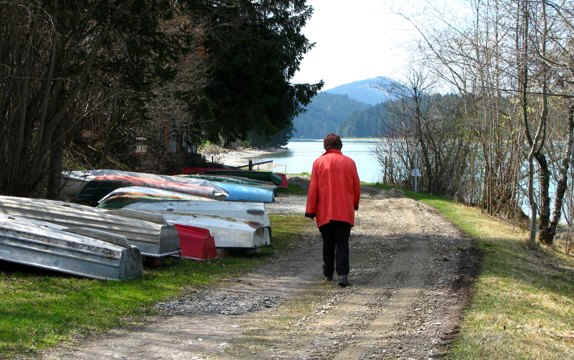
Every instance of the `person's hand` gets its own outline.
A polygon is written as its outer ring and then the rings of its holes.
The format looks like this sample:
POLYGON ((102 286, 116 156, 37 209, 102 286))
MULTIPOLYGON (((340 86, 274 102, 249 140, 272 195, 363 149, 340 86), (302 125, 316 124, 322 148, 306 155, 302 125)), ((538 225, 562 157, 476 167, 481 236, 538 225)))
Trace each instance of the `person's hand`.
POLYGON ((305 217, 307 217, 313 219, 316 215, 317 214, 311 213, 305 213, 305 217))

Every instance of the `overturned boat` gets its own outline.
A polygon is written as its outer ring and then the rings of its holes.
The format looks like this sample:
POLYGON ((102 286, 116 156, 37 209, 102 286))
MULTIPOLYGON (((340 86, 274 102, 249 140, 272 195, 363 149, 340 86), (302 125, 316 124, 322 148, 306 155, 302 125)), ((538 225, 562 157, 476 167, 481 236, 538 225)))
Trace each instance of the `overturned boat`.
POLYGON ((142 259, 139 250, 133 246, 129 245, 125 237, 107 232, 79 227, 66 227, 55 224, 18 217, 0 214, 0 259, 7 261, 90 278, 110 280, 125 280, 137 278, 142 275, 142 259))
POLYGON ((229 201, 256 202, 267 203, 271 203, 275 201, 275 193, 271 190, 249 185, 240 184, 224 182, 219 182, 213 181, 212 183, 216 185, 225 190, 228 194, 228 197, 224 200, 229 201))
POLYGON ((180 249, 178 234, 174 227, 167 224, 161 216, 156 216, 137 214, 130 212, 125 214, 120 211, 110 211, 77 204, 51 200, 4 196, 0 196, 0 214, 14 216, 51 223, 71 228, 83 228, 95 231, 103 231, 124 236, 128 243, 138 248, 142 255, 154 257, 160 257, 178 254, 180 249))
POLYGON ((169 224, 176 225, 181 225, 197 227, 209 230, 215 241, 216 248, 243 249, 255 249, 264 246, 270 245, 271 241, 269 231, 260 224, 247 221, 242 221, 229 218, 223 218, 215 216, 199 215, 181 215, 166 213, 161 214, 169 224))
POLYGON ((138 186, 129 186, 116 189, 111 192, 98 201, 98 207, 106 209, 118 209, 123 208, 132 203, 154 202, 171 201, 182 201, 205 202, 218 202, 212 199, 177 192, 138 186))
POLYGON ((243 170, 236 168, 217 168, 195 167, 185 168, 181 171, 185 174, 199 174, 232 176, 267 182, 271 183, 283 188, 288 186, 287 178, 285 174, 266 171, 261 171, 243 170))
POLYGON ((129 186, 142 186, 185 193, 186 194, 221 200, 227 199, 228 194, 225 190, 209 181, 201 179, 187 178, 172 176, 114 170, 100 169, 102 170, 71 171, 62 173, 64 185, 60 193, 60 197, 65 200, 91 204, 95 204, 99 200, 117 188, 129 186))
POLYGON ((236 184, 243 185, 253 186, 273 191, 274 192, 277 190, 278 186, 271 182, 262 181, 254 179, 244 178, 236 176, 228 175, 220 175, 198 174, 193 175, 177 175, 190 178, 202 179, 214 182, 220 182, 236 184))
POLYGON ((165 201, 143 201, 139 202, 135 201, 124 206, 123 209, 128 210, 142 211, 159 214, 188 215, 205 215, 244 221, 256 224, 270 230, 271 224, 270 220, 263 203, 247 202, 232 202, 210 201, 173 201, 167 200, 165 201))
POLYGON ((142 214, 148 214, 154 216, 160 215, 164 218, 166 222, 174 226, 181 225, 207 229, 213 237, 217 248, 242 249, 254 249, 271 244, 271 237, 270 228, 265 226, 261 223, 256 221, 243 220, 234 218, 191 213, 183 214, 173 213, 169 211, 158 211, 157 209, 149 208, 145 210, 141 209, 136 210, 123 208, 121 211, 125 214, 133 213, 133 216, 142 216, 142 214))
POLYGON ((174 195, 168 192, 151 189, 129 187, 118 189, 100 201, 99 207, 108 208, 121 208, 124 212, 131 211, 158 215, 162 215, 168 223, 201 227, 208 229, 214 237, 216 242, 216 247, 239 248, 255 248, 271 244, 271 223, 263 203, 245 202, 209 201, 170 200, 174 195), (134 197, 130 197, 129 201, 119 201, 123 198, 114 195, 143 194, 147 194, 140 202, 134 197), (149 197, 152 192, 155 197, 149 197))

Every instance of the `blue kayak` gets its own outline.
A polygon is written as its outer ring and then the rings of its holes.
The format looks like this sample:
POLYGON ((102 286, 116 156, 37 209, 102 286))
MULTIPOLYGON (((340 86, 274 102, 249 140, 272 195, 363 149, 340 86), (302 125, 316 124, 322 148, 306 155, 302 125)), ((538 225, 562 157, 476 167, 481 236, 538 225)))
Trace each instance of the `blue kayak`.
POLYGON ((246 185, 232 183, 211 181, 211 183, 221 188, 227 192, 229 196, 224 200, 229 201, 234 201, 257 202, 269 203, 274 202, 274 194, 272 190, 265 189, 258 187, 246 185))

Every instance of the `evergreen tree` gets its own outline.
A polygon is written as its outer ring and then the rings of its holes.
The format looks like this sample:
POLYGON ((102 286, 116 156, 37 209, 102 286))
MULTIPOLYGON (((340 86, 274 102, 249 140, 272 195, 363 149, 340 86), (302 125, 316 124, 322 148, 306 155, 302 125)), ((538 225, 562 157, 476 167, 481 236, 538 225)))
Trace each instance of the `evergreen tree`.
MULTIPOLYGON (((207 18, 211 32, 206 36, 205 45, 211 66, 211 76, 205 91, 206 97, 200 105, 200 112, 205 124, 204 131, 209 139, 217 141, 222 139, 227 143, 237 140, 247 140, 250 133, 271 140, 276 133, 291 132, 293 117, 300 112, 321 87, 323 83, 313 84, 291 84, 290 80, 298 69, 304 54, 311 49, 312 43, 300 32, 312 13, 312 8, 306 4, 306 0, 263 0, 259 1, 247 0, 223 0, 221 1, 204 1, 200 8, 203 16, 207 18)), ((287 136, 277 136, 282 143, 286 142, 287 136)))

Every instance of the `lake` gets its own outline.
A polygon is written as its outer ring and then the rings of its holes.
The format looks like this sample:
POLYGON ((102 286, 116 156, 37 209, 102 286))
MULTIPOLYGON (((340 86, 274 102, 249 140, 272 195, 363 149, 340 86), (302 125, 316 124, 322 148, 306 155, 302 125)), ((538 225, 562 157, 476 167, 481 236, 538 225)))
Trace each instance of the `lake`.
MULTIPOLYGON (((322 139, 306 139, 302 140, 291 140, 287 145, 287 151, 263 156, 252 160, 254 161, 273 160, 274 164, 273 171, 292 174, 305 172, 310 174, 313 161, 324 152, 322 139)), ((353 159, 356 163, 361 182, 377 182, 382 180, 381 167, 377 160, 374 151, 379 141, 375 139, 343 139, 343 145, 342 152, 353 159)), ((530 215, 530 209, 526 199, 520 204, 526 215, 530 215)), ((553 194, 555 184, 552 184, 550 189, 553 194)), ((565 218, 563 213, 561 223, 566 223, 565 218)))
MULTIPOLYGON (((305 139, 303 140, 291 140, 287 145, 287 151, 264 156, 257 158, 257 161, 270 160, 274 160, 274 171, 288 173, 292 174, 295 173, 311 172, 313 161, 324 152, 322 139, 305 139)), ((373 139, 343 139, 343 146, 342 151, 344 155, 348 156, 354 160, 356 164, 360 180, 364 182, 376 182, 381 180, 381 168, 374 152, 378 141, 373 139)))

